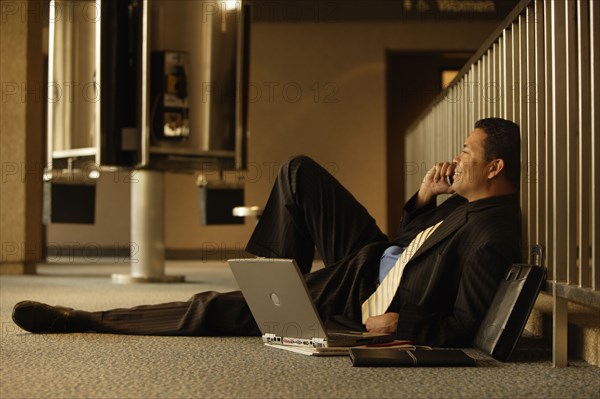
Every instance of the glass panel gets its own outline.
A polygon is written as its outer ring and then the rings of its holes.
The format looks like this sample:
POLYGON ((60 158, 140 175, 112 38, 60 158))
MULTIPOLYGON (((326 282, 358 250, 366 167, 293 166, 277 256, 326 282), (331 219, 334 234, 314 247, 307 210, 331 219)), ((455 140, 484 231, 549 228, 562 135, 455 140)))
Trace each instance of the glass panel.
MULTIPOLYGON (((88 148, 86 155, 89 155, 89 148, 96 146, 95 108, 100 96, 96 79, 96 25, 100 20, 100 11, 95 1, 68 1, 58 0, 50 3, 50 51, 49 92, 48 96, 50 117, 49 125, 53 157, 57 156, 56 152, 88 148)), ((76 152, 69 155, 77 156, 76 152)))
POLYGON ((152 55, 150 83, 152 93, 150 117, 152 121, 151 152, 159 154, 204 155, 208 152, 233 156, 235 147, 238 67, 239 59, 239 29, 241 25, 241 2, 181 1, 156 1, 149 2, 150 24, 150 48, 152 55), (185 101, 178 104, 169 100, 168 81, 178 81, 180 86, 185 85, 185 101), (167 134, 165 126, 172 120, 182 119, 189 127, 183 135, 167 134), (172 58, 177 58, 181 62, 174 62, 172 58))

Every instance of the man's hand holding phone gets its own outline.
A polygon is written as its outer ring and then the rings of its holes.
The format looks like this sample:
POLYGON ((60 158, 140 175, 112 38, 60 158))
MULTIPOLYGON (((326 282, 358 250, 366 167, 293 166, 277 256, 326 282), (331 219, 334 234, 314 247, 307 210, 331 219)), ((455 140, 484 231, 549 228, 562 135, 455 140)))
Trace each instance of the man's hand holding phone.
POLYGON ((441 163, 436 163, 426 174, 423 180, 418 194, 417 203, 417 207, 421 207, 427 203, 433 198, 441 194, 453 194, 454 190, 452 187, 454 172, 457 164, 450 162, 443 162, 441 163))

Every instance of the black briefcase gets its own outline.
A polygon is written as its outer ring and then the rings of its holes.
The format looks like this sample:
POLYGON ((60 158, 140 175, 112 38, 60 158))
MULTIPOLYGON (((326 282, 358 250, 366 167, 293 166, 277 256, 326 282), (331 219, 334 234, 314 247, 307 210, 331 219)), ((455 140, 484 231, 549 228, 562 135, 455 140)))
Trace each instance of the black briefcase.
POLYGON ((480 326, 474 340, 474 345, 496 359, 502 361, 507 361, 522 333, 546 276, 546 269, 542 266, 543 262, 542 250, 541 246, 535 245, 531 248, 530 264, 513 264, 506 274, 504 279, 500 284, 489 309, 480 326))

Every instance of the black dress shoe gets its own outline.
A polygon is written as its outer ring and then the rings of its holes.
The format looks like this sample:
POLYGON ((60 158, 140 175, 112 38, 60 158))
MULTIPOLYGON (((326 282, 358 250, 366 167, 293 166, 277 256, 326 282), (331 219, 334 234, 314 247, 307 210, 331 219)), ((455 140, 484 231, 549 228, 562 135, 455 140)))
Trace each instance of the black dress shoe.
POLYGON ((23 301, 16 304, 13 309, 12 318, 15 323, 24 330, 34 333, 64 333, 77 331, 73 318, 74 309, 56 306, 56 307, 33 301, 23 301))

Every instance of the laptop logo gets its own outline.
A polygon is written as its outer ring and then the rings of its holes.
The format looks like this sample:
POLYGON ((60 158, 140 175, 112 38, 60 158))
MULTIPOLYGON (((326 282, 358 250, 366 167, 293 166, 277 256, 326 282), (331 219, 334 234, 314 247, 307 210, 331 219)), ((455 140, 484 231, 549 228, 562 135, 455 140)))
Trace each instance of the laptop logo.
POLYGON ((275 293, 271 293, 271 300, 275 306, 281 306, 281 302, 277 294, 275 293))

